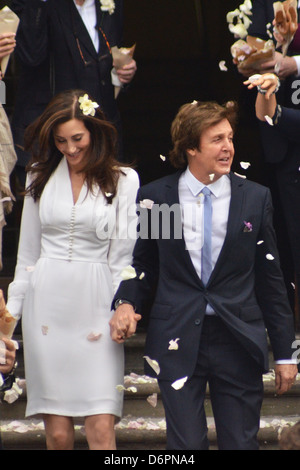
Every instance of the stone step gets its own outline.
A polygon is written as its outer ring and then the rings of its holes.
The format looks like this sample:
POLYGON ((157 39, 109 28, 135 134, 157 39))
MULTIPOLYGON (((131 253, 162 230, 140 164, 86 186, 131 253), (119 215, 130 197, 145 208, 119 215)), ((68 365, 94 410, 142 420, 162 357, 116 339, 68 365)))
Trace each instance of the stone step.
MULTIPOLYGON (((164 412, 160 397, 159 389, 156 380, 148 377, 132 374, 125 376, 124 413, 122 420, 116 426, 116 433, 119 450, 137 449, 164 449, 166 436, 164 412), (157 393, 157 406, 152 406, 147 399, 157 393)), ((278 435, 284 426, 290 426, 299 420, 300 374, 298 374, 296 383, 288 394, 278 398, 274 394, 274 373, 264 374, 264 387, 265 393, 261 419, 261 425, 258 438, 262 449, 271 450, 278 448, 278 435)), ((24 413, 26 401, 26 384, 23 380, 21 384, 24 391, 20 398, 12 404, 2 403, 1 408, 2 419, 1 423, 2 437, 6 449, 30 449, 35 450, 45 448, 45 440, 44 429, 42 421, 37 419, 24 418, 24 413)), ((216 436, 214 422, 212 415, 209 397, 209 389, 207 389, 207 396, 205 404, 209 430, 209 437, 213 448, 216 444, 216 436)), ((87 449, 82 419, 77 419, 76 424, 76 449, 87 449)))

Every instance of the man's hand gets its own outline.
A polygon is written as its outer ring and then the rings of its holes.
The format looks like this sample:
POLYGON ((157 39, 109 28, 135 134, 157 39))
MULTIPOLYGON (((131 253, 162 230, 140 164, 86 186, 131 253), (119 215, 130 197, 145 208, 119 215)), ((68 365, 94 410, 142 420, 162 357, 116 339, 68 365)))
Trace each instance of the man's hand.
POLYGON ((5 354, 5 358, 6 362, 5 364, 0 364, 0 373, 4 374, 8 374, 12 369, 14 365, 16 353, 15 348, 15 346, 13 342, 6 338, 2 338, 2 340, 0 340, 4 342, 6 350, 2 352, 5 354))
POLYGON ((297 365, 293 364, 276 364, 275 367, 275 384, 276 392, 280 395, 286 392, 291 388, 295 381, 298 370, 297 365))
POLYGON ((132 306, 132 305, 124 303, 119 306, 116 310, 114 314, 109 323, 110 327, 111 334, 111 338, 118 343, 122 343, 128 338, 134 334, 136 330, 137 322, 141 319, 141 315, 137 314, 132 306))
POLYGON ((12 33, 8 32, 10 33, 4 33, 0 35, 0 59, 1 59, 5 56, 12 53, 14 50, 16 45, 15 34, 16 33, 12 33))
POLYGON ((127 84, 131 82, 136 72, 137 68, 136 62, 133 58, 132 60, 129 64, 125 65, 121 68, 116 69, 117 75, 120 81, 123 85, 127 84))
POLYGON ((292 75, 297 75, 298 71, 296 60, 292 57, 286 56, 284 57, 280 52, 275 52, 275 57, 273 61, 269 61, 262 64, 260 68, 260 74, 266 73, 271 71, 277 74, 280 79, 284 79, 292 75))

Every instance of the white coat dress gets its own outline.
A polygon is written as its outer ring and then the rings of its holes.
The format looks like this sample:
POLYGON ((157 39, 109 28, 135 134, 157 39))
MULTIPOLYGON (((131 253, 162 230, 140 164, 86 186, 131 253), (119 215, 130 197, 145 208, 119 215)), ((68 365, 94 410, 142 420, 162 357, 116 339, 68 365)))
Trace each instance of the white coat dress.
POLYGON ((120 281, 122 269, 131 264, 136 234, 136 210, 135 201, 139 183, 138 174, 132 169, 122 168, 125 174, 120 176, 117 195, 109 205, 98 187, 90 193, 84 183, 78 201, 74 204, 67 163, 65 156, 47 183, 39 201, 35 203, 31 196, 25 197, 22 219, 17 263, 14 280, 9 286, 7 307, 13 316, 22 319, 27 397, 26 417, 42 413, 76 417, 107 413, 122 417, 123 394, 116 387, 124 382, 124 357, 123 346, 112 341, 110 335, 111 301, 120 281))

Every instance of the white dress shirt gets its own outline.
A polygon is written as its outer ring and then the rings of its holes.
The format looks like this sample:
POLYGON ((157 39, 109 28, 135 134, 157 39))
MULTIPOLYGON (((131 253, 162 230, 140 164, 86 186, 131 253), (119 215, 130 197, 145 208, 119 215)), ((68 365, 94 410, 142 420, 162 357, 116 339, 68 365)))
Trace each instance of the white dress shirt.
MULTIPOLYGON (((205 185, 195 178, 188 168, 181 176, 179 180, 179 199, 181 207, 181 212, 184 236, 186 248, 189 252, 191 259, 199 278, 201 278, 201 249, 203 245, 203 205, 204 199, 201 191, 205 185)), ((212 210, 212 270, 216 263, 223 245, 226 234, 231 194, 231 185, 228 175, 224 175, 215 182, 206 186, 211 190, 212 210)), ((215 314, 210 305, 207 305, 206 314, 211 315, 215 314)))
POLYGON ((99 36, 98 32, 96 28, 97 20, 95 5, 95 0, 85 0, 82 6, 76 4, 76 0, 73 0, 76 7, 84 23, 94 45, 96 51, 99 52, 99 36))
MULTIPOLYGON (((195 178, 188 168, 181 176, 179 180, 179 199, 181 207, 183 230, 186 246, 189 251, 193 264, 200 278, 201 276, 201 250, 203 243, 203 195, 199 194, 205 185, 195 178)), ((223 245, 226 234, 231 194, 231 185, 228 175, 224 175, 215 182, 207 186, 212 193, 212 268, 214 268, 223 245)))

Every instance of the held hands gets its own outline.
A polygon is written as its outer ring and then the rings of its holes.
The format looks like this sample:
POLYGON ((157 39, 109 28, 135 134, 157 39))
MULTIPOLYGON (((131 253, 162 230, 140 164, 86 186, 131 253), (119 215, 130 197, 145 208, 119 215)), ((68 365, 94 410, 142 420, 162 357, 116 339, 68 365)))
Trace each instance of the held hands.
POLYGON ((273 93, 277 91, 279 83, 279 79, 276 75, 271 73, 266 73, 268 74, 259 75, 259 74, 251 76, 248 80, 243 83, 247 86, 248 86, 248 89, 252 89, 256 86, 260 92, 260 93, 264 94, 265 98, 268 100, 273 93))
POLYGON ((291 388, 295 381, 298 370, 297 366, 294 364, 276 364, 275 367, 275 384, 276 392, 280 395, 286 392, 291 388))
POLYGON ((136 330, 137 322, 141 319, 141 315, 137 314, 132 306, 124 303, 119 306, 116 310, 114 314, 109 323, 110 327, 112 341, 113 340, 119 344, 124 342, 124 340, 130 337, 134 334, 136 330))
POLYGON ((4 342, 6 348, 5 353, 5 357, 6 361, 5 364, 0 364, 0 373, 4 374, 8 374, 12 369, 14 365, 16 352, 15 347, 13 342, 6 338, 2 338, 2 340, 0 340, 4 342))

